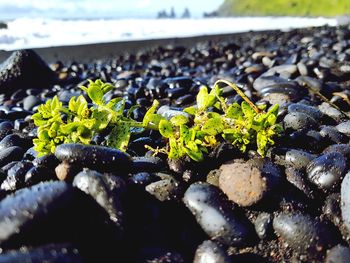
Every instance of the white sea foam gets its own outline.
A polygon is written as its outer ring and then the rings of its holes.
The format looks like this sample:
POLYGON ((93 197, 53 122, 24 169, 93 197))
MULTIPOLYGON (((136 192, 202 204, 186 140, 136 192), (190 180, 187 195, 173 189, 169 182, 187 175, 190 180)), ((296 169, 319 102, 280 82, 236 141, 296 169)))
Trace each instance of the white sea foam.
POLYGON ((100 43, 107 42, 167 38, 178 37, 186 37, 203 35, 229 33, 275 29, 280 29, 285 30, 293 28, 310 27, 308 26, 336 25, 336 20, 332 18, 312 18, 290 17, 239 17, 235 18, 186 19, 118 19, 102 20, 65 20, 33 18, 21 18, 8 22, 8 29, 0 29, 0 49, 5 50, 13 50, 27 48, 85 44, 92 43, 100 43))

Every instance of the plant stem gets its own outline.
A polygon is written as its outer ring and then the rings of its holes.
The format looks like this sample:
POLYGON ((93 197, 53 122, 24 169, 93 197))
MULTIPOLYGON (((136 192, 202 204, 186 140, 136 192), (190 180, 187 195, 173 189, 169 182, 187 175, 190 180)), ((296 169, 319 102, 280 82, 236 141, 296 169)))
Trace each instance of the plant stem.
POLYGON ((223 83, 229 86, 234 89, 237 93, 238 94, 245 100, 256 113, 258 114, 262 111, 260 109, 256 107, 256 106, 236 85, 228 81, 224 80, 217 80, 214 85, 216 85, 220 83, 223 83))

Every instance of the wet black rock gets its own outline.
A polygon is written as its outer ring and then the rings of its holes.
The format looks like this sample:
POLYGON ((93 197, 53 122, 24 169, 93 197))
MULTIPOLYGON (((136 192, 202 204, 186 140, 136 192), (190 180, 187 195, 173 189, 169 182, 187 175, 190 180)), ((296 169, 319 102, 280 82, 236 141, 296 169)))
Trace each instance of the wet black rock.
POLYGON ((120 199, 122 195, 125 190, 125 182, 120 178, 111 174, 102 174, 92 170, 84 170, 76 175, 73 182, 73 186, 79 188, 80 190, 93 197, 100 206, 104 208, 109 215, 111 220, 122 230, 123 228, 123 219, 124 215, 120 199))
POLYGON ((24 247, 18 250, 13 250, 0 254, 0 262, 5 263, 16 263, 27 262, 32 263, 36 262, 57 263, 59 262, 64 263, 82 263, 83 259, 79 253, 77 248, 70 244, 52 244, 39 247, 32 248, 24 247))
POLYGON ((308 215, 299 213, 283 213, 276 216, 273 221, 273 227, 277 234, 281 239, 282 241, 286 243, 297 253, 308 256, 309 260, 314 259, 319 259, 325 254, 326 250, 339 242, 339 233, 332 227, 330 225, 320 221, 308 215))
POLYGON ((0 138, 1 140, 6 136, 12 133, 12 131, 14 127, 14 125, 12 121, 4 121, 0 123, 0 138))
POLYGON ((306 114, 312 117, 314 120, 319 121, 323 118, 323 115, 320 110, 314 107, 299 103, 294 103, 288 106, 288 112, 290 113, 294 113, 301 112, 306 114))
POLYGON ((28 171, 33 167, 33 163, 26 161, 22 161, 17 163, 8 170, 6 179, 2 182, 1 186, 1 190, 9 191, 13 191, 23 187, 25 186, 25 176, 28 171))
POLYGON ((306 167, 309 163, 311 161, 315 158, 316 158, 316 155, 312 154, 309 153, 301 150, 291 149, 286 152, 285 158, 285 162, 287 165, 292 167, 296 169, 301 169, 306 167))
POLYGON ((11 56, 4 62, 0 66, 0 89, 1 93, 6 93, 8 94, 20 88, 47 88, 51 86, 55 81, 55 74, 39 56, 32 50, 21 50, 13 52, 11 56))
POLYGON ((22 148, 17 146, 11 146, 11 147, 4 149, 0 151, 0 167, 3 166, 12 161, 21 160, 23 156, 24 152, 22 148))
POLYGON ((148 157, 142 156, 140 157, 133 157, 132 160, 132 171, 136 173, 139 172, 158 172, 162 170, 164 170, 164 162, 161 158, 157 157, 148 157))
POLYGON ((259 214, 254 223, 255 229, 258 236, 261 239, 271 238, 273 231, 272 225, 273 219, 272 215, 268 213, 263 213, 259 214))
POLYGON ((26 97, 23 101, 23 109, 26 110, 30 111, 33 110, 33 106, 34 107, 42 103, 42 102, 38 97, 33 95, 30 95, 26 97))
POLYGON ((346 135, 350 136, 350 121, 345 121, 347 122, 343 122, 337 125, 336 128, 338 131, 346 135))
POLYGON ((321 130, 320 131, 320 135, 330 141, 330 143, 334 143, 339 144, 348 142, 349 140, 348 136, 347 136, 340 132, 335 128, 331 126, 323 126, 321 130))
POLYGON ((0 150, 8 148, 14 146, 22 147, 24 149, 28 148, 30 142, 29 141, 22 138, 16 134, 10 134, 6 136, 0 141, 0 150))
POLYGON ((232 261, 225 249, 221 247, 216 243, 210 240, 206 240, 208 241, 205 241, 197 248, 193 262, 196 263, 206 263, 211 262, 224 263, 228 263, 232 262, 232 261))
POLYGON ((7 197, 0 202, 0 224, 1 228, 0 243, 0 247, 11 247, 15 248, 21 244, 33 244, 41 239, 54 240, 59 236, 59 231, 67 232, 68 227, 58 224, 53 228, 49 221, 62 219, 63 214, 58 219, 53 218, 66 211, 70 211, 70 203, 74 204, 73 191, 73 187, 61 182, 50 183, 42 183, 34 186, 28 189, 26 188, 18 191, 13 195, 7 197))
POLYGON ((287 129, 299 130, 304 129, 313 129, 318 127, 319 125, 317 121, 312 117, 309 115, 302 112, 294 112, 292 113, 288 113, 285 117, 283 122, 284 124, 284 128, 287 129))
POLYGON ((324 154, 313 160, 308 164, 307 169, 308 180, 324 191, 333 190, 339 185, 343 176, 345 175, 347 167, 347 160, 341 153, 334 152, 330 153, 324 154))
POLYGON ((195 183, 190 186, 185 193, 183 200, 185 204, 194 215, 198 223, 211 238, 226 245, 237 246, 243 246, 248 244, 254 237, 252 224, 243 216, 239 215, 232 210, 232 205, 224 197, 221 191, 215 186, 205 183, 195 183))
MULTIPOLYGON (((341 184, 341 212, 343 221, 345 226, 348 231, 348 233, 350 233, 350 190, 349 192, 350 186, 350 172, 348 172, 345 176, 341 184)), ((348 234, 348 240, 350 236, 350 234, 348 234)))
POLYGON ((34 166, 27 171, 24 178, 24 184, 28 186, 36 184, 40 182, 51 181, 52 179, 52 181, 57 179, 56 175, 53 169, 54 168, 48 168, 44 166, 34 166))
POLYGON ((160 201, 173 200, 177 200, 182 196, 183 192, 179 182, 172 176, 167 174, 161 173, 156 174, 161 178, 161 180, 148 184, 145 188, 145 190, 156 198, 160 201))
POLYGON ((292 168, 287 168, 285 171, 286 178, 289 183, 290 183, 306 195, 308 198, 313 199, 315 198, 314 192, 308 184, 308 183, 305 178, 306 176, 304 171, 303 170, 299 170, 292 168))
POLYGON ((54 154, 46 154, 46 155, 39 157, 38 157, 33 160, 33 164, 36 166, 41 166, 49 168, 55 168, 59 163, 59 161, 54 154))
POLYGON ((328 263, 345 263, 349 262, 350 256, 350 248, 340 245, 338 245, 334 247, 327 251, 327 255, 325 261, 323 262, 328 263))
POLYGON ((55 156, 61 161, 66 161, 67 163, 79 165, 83 167, 94 169, 98 171, 103 171, 121 173, 124 171, 128 171, 131 166, 131 159, 129 155, 119 150, 101 146, 91 146, 79 144, 63 144, 56 147, 55 156))

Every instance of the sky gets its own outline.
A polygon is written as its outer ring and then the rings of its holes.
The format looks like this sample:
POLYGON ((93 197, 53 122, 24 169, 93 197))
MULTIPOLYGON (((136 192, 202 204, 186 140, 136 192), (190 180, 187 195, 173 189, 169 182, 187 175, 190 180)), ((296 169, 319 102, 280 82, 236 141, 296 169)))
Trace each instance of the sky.
POLYGON ((165 9, 169 12, 172 6, 179 17, 182 14, 184 9, 188 7, 192 15, 199 17, 205 12, 210 12, 216 9, 224 0, 0 0, 0 19, 9 19, 26 16, 27 17, 35 17, 39 16, 44 17, 69 18, 82 18, 129 17, 155 17, 158 11, 165 9))

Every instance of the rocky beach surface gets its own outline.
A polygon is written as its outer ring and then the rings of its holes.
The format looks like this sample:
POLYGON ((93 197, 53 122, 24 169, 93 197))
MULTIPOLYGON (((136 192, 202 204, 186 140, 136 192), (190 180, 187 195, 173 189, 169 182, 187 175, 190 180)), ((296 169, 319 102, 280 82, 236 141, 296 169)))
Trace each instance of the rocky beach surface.
MULTIPOLYGON (((183 45, 163 45, 95 60, 88 63, 82 56, 69 60, 46 61, 33 50, 14 51, 0 66, 0 262, 288 262, 348 262, 350 253, 350 141, 350 29, 345 26, 298 29, 289 31, 251 32, 229 36, 220 41, 214 38, 183 45), (162 154, 155 156, 143 146, 163 147, 165 142, 157 131, 145 131, 133 134, 127 152, 106 147, 104 134, 94 139, 93 145, 65 144, 58 146, 54 153, 39 157, 33 148, 33 139, 37 137, 37 130, 31 117, 42 103, 56 95, 66 105, 73 96, 83 95, 80 85, 87 85, 88 79, 112 83, 116 87, 105 95, 109 98, 124 97, 126 101, 126 110, 137 104, 141 106, 132 111, 132 118, 140 122, 155 98, 162 104, 157 112, 166 118, 179 114, 180 110, 195 103, 197 93, 202 85, 210 87, 220 78, 237 84, 253 102, 259 105, 279 104, 278 122, 283 125, 284 131, 263 159, 253 148, 243 154, 230 144, 223 143, 208 153, 203 162, 196 162, 188 158, 173 160, 162 154)), ((242 99, 232 88, 223 86, 223 96, 230 102, 242 103, 242 99)))

